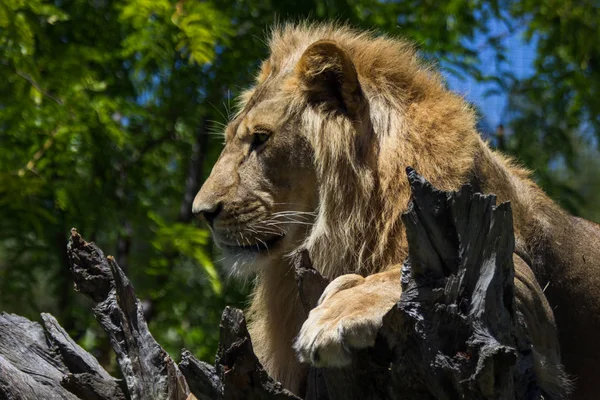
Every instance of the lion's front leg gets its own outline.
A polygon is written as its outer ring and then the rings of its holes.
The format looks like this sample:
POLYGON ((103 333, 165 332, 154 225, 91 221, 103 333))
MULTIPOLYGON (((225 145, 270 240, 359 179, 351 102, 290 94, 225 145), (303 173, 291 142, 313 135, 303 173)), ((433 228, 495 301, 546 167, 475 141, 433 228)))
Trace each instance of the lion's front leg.
POLYGON ((351 361, 351 350, 367 348, 374 345, 377 333, 382 324, 382 317, 400 300, 401 290, 400 281, 401 269, 397 269, 364 277, 353 274, 340 276, 331 282, 326 288, 319 301, 319 305, 311 311, 308 318, 304 323, 296 339, 294 347, 301 362, 306 362, 321 367, 336 367, 348 365, 351 361))

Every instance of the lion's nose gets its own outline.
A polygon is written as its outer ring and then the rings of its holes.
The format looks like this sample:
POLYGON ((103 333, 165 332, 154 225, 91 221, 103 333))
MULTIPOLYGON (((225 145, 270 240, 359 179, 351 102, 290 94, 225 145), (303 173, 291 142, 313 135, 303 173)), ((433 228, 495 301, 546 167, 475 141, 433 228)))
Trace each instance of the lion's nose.
POLYGON ((218 202, 216 203, 193 203, 192 211, 195 216, 204 218, 212 227, 214 221, 222 210, 223 206, 222 202, 218 202))

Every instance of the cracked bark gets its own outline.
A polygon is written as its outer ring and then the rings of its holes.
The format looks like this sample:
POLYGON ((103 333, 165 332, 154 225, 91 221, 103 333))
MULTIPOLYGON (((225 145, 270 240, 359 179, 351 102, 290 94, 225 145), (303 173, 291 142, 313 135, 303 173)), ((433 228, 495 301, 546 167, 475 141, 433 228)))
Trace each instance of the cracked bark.
MULTIPOLYGON (((386 315, 374 347, 356 352, 352 366, 340 369, 311 369, 305 385, 305 398, 313 400, 340 399, 486 399, 533 399, 542 397, 533 373, 532 354, 526 331, 515 311, 512 256, 514 244, 511 210, 509 204, 495 205, 495 197, 475 193, 467 186, 454 193, 439 192, 414 171, 409 169, 408 176, 414 199, 403 218, 409 243, 409 256, 404 264, 401 299, 386 315)), ((42 314, 42 324, 9 314, 0 314, 0 399, 24 399, 45 398, 94 400, 159 399, 299 399, 267 374, 254 353, 243 314, 239 309, 225 308, 220 326, 220 342, 214 366, 198 360, 185 349, 178 366, 153 338, 144 319, 141 305, 129 281, 112 257, 106 257, 95 244, 87 242, 73 229, 68 246, 68 257, 76 289, 90 297, 96 304, 93 311, 102 328, 107 331, 124 378, 122 382, 110 376, 93 357, 77 345, 51 315, 42 314)), ((312 266, 306 251, 296 253, 294 265, 300 298, 307 312, 314 307, 328 282, 312 266)))

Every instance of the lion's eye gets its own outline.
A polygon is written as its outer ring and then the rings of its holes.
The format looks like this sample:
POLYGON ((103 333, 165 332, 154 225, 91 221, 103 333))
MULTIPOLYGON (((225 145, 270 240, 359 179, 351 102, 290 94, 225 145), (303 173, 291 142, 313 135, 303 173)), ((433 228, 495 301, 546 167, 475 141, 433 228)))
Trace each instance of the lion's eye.
POLYGON ((269 138, 271 133, 263 131, 259 131, 253 134, 252 145, 252 150, 256 149, 266 142, 269 138))

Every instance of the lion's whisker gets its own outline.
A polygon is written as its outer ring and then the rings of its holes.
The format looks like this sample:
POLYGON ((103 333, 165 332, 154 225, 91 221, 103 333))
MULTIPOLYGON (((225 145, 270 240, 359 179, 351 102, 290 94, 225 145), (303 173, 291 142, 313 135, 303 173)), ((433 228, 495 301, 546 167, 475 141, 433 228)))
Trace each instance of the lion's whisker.
POLYGON ((295 222, 308 223, 312 224, 313 222, 314 221, 294 218, 280 218, 278 219, 272 219, 268 222, 286 223, 287 222, 295 222))
POLYGON ((271 218, 269 219, 272 220, 297 220, 306 222, 306 221, 310 220, 314 220, 314 217, 310 216, 292 215, 279 215, 271 218))
POLYGON ((303 211, 299 211, 287 210, 289 211, 284 211, 274 212, 273 215, 290 215, 288 214, 297 215, 316 215, 316 213, 312 212, 303 211))
POLYGON ((276 227, 262 226, 258 226, 254 225, 252 228, 248 228, 248 229, 252 229, 255 233, 260 234, 282 234, 286 232, 280 228, 276 227))
POLYGON ((286 214, 275 214, 271 217, 273 218, 290 217, 296 217, 306 219, 308 219, 316 217, 316 215, 312 214, 300 214, 292 213, 288 213, 286 214))
POLYGON ((269 221, 269 226, 287 225, 288 224, 302 225, 313 226, 314 224, 309 222, 299 221, 271 221, 270 223, 269 221))
MULTIPOLYGON (((262 240, 258 238, 256 239, 261 242, 264 246, 267 251, 267 255, 268 253, 270 256, 269 248, 266 243, 262 240)), ((257 249, 259 250, 259 248, 257 245, 257 249)))

